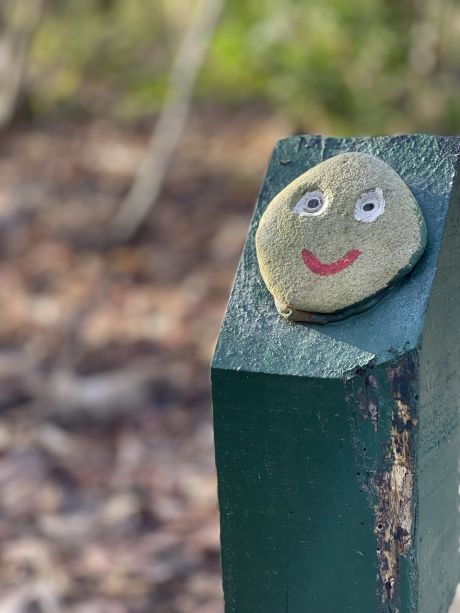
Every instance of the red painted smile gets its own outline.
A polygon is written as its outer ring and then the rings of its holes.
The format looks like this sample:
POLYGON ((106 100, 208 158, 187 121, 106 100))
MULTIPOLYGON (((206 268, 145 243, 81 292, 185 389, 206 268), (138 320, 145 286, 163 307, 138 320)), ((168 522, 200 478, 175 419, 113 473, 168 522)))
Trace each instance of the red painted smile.
POLYGON ((350 265, 361 255, 361 251, 357 249, 350 250, 343 258, 331 263, 323 263, 311 252, 305 249, 303 249, 301 253, 305 264, 313 273, 322 276, 326 276, 337 273, 348 267, 350 265))

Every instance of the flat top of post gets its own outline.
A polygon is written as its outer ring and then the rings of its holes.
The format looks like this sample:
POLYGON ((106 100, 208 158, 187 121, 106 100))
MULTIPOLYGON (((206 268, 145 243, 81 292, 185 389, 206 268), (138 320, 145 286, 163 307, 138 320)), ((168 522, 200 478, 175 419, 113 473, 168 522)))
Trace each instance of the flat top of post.
POLYGON ((296 136, 279 141, 275 148, 256 206, 212 364, 213 368, 314 377, 340 378, 356 368, 372 362, 381 363, 416 347, 419 341, 436 266, 448 207, 452 198, 460 149, 460 138, 423 135, 402 135, 389 137, 349 138, 334 139, 317 136, 296 136), (427 225, 428 241, 426 250, 418 264, 401 285, 368 311, 337 322, 324 325, 289 323, 278 315, 272 299, 261 278, 256 258, 254 237, 261 214, 277 193, 298 176, 325 159, 349 151, 365 152, 378 157, 391 166, 405 181, 420 205, 427 225))

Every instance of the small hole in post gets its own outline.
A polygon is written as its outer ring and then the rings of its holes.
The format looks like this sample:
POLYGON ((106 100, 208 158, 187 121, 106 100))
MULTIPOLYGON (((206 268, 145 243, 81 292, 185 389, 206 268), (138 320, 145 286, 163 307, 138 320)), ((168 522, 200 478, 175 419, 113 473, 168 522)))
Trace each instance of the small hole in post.
POLYGON ((368 202, 363 205, 363 210, 367 212, 374 210, 375 206, 375 204, 371 202, 368 202))

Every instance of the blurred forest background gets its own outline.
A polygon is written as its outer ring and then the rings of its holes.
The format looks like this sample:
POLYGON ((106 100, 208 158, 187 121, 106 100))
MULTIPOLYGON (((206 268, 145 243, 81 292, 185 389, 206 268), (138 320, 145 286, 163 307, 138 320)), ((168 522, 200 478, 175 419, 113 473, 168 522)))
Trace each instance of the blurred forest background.
POLYGON ((208 366, 256 195, 272 148, 278 138, 300 131, 342 135, 422 131, 460 133, 460 4, 452 0, 226 0, 1 0, 0 8, 0 286, 3 308, 0 331, 0 613, 221 613, 219 548, 208 375, 208 366), (137 215, 128 196, 138 178, 144 176, 142 212, 137 215), (163 166, 158 151, 169 151, 163 166))

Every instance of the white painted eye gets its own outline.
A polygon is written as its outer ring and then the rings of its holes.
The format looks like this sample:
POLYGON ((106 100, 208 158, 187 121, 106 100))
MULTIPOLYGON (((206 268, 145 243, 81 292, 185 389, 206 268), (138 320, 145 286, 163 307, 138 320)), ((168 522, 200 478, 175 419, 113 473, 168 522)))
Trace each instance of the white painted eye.
POLYGON ((356 203, 354 211, 354 216, 356 220, 368 223, 373 221, 383 214, 385 207, 385 202, 381 188, 376 188, 367 192, 363 193, 356 203))
POLYGON ((320 191, 306 192, 297 203, 293 209, 293 212, 303 217, 308 216, 315 216, 319 215, 324 211, 326 204, 326 200, 324 194, 320 191))

